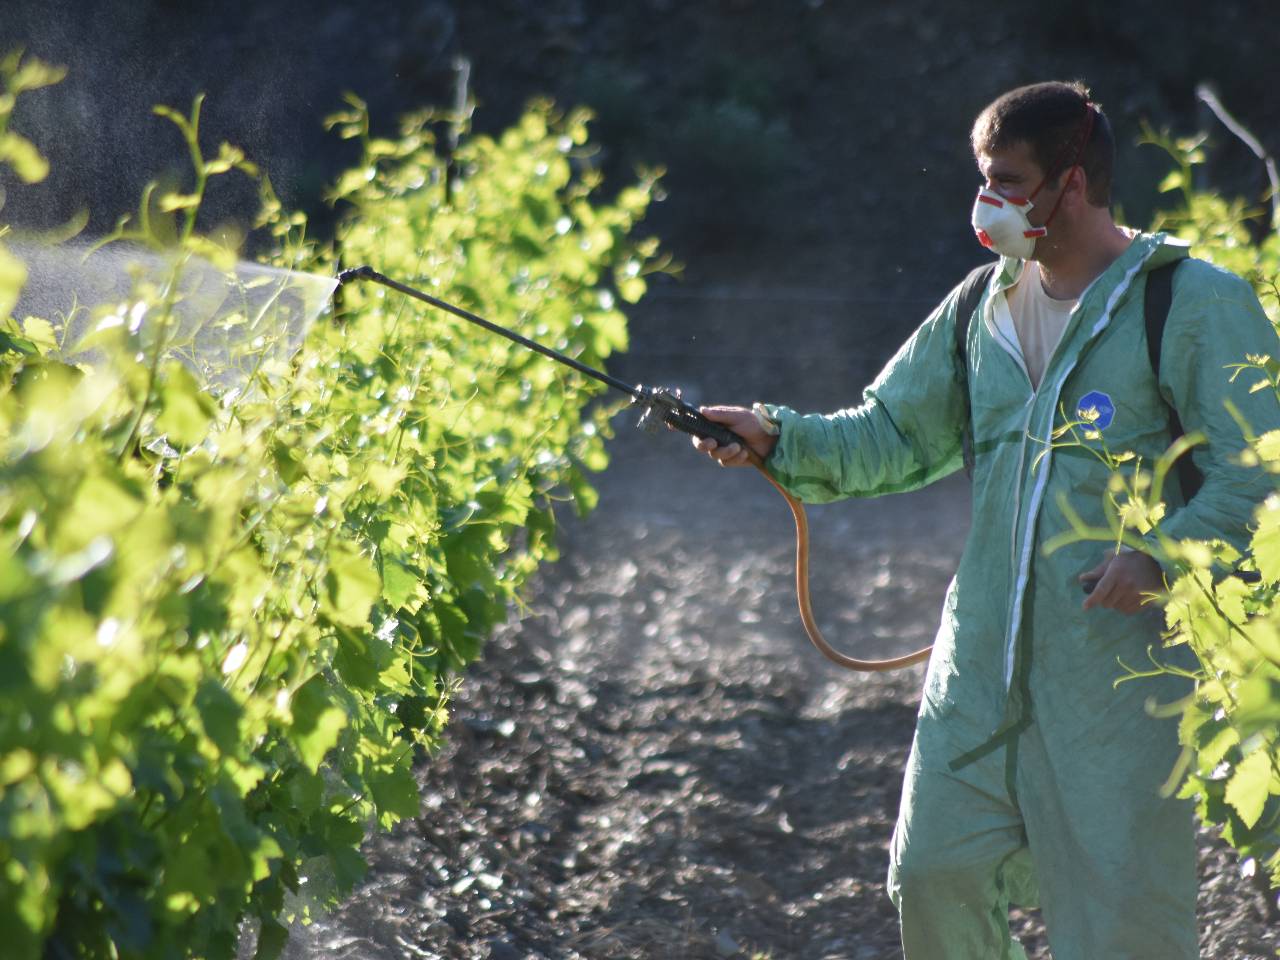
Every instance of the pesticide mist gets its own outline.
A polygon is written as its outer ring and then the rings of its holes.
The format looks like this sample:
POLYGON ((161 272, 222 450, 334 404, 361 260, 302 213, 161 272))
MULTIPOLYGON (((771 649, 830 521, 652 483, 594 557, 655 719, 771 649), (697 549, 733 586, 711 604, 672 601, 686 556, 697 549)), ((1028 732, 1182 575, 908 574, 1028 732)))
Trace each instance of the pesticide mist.
POLYGON ((212 393, 241 391, 253 375, 273 371, 297 352, 311 325, 327 305, 337 285, 336 279, 240 261, 225 267, 189 254, 161 253, 119 243, 101 247, 72 244, 54 246, 9 241, 5 246, 27 266, 28 278, 14 313, 23 318, 27 335, 34 335, 41 318, 49 323, 55 354, 68 363, 94 361, 94 333, 116 326, 126 325, 147 358, 176 359, 188 367, 212 393))

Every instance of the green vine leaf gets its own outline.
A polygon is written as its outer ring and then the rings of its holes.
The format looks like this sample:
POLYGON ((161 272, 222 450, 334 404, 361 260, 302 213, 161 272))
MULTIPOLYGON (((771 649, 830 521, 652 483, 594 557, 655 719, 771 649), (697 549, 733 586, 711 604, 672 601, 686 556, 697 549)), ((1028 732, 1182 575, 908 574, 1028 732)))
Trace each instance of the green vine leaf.
POLYGON ((1252 827, 1258 821, 1268 797, 1273 776, 1273 756, 1268 744, 1262 743, 1257 746, 1235 765, 1234 770, 1227 784, 1225 798, 1236 810, 1246 827, 1252 827))
POLYGON ((374 603, 381 593, 382 583, 377 571, 367 558, 347 544, 337 544, 330 550, 324 582, 325 589, 321 606, 327 617, 335 623, 356 628, 366 626, 374 603))

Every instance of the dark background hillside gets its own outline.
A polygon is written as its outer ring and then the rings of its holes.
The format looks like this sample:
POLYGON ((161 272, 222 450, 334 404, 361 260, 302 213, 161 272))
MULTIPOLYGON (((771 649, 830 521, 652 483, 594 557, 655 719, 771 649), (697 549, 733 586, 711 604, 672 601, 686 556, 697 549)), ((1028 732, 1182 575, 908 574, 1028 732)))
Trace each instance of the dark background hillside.
MULTIPOLYGON (((131 208, 149 178, 184 175, 186 158, 174 129, 149 111, 156 102, 187 108, 196 92, 206 91, 205 138, 237 142, 267 170, 286 204, 309 210, 322 230, 334 217, 322 201, 323 189, 353 157, 352 146, 323 131, 322 120, 350 89, 369 102, 375 124, 391 132, 400 113, 451 101, 454 57, 469 57, 477 130, 499 131, 537 94, 598 111, 594 134, 608 190, 623 185, 639 164, 664 165, 667 197, 647 223, 686 266, 683 284, 662 285, 635 313, 636 348, 623 366, 687 373, 721 359, 736 367, 777 351, 761 341, 784 336, 794 363, 780 372, 772 362, 750 377, 760 390, 801 381, 800 400, 827 401, 811 384, 838 373, 819 362, 841 358, 840 378, 864 379, 966 267, 982 258, 967 223, 976 178, 966 139, 972 116, 1002 89, 1043 78, 1085 78, 1114 121, 1122 153, 1117 201, 1129 223, 1148 224, 1166 164, 1158 149, 1135 145, 1143 118, 1179 133, 1210 130, 1213 186, 1257 198, 1264 184, 1261 166, 1195 102, 1195 84, 1211 81, 1229 107, 1274 150, 1280 150, 1276 5, 1271 2, 1181 0, 974 5, 915 0, 891 4, 849 0, 639 0, 623 4, 584 0, 179 2, 175 0, 5 0, 0 50, 19 46, 70 69, 66 82, 24 100, 15 123, 50 156, 54 174, 39 188, 9 189, 3 218, 21 225, 55 224, 87 209, 91 232, 102 233, 131 208)), ((208 207, 209 223, 252 216, 253 195, 224 188, 208 207)))

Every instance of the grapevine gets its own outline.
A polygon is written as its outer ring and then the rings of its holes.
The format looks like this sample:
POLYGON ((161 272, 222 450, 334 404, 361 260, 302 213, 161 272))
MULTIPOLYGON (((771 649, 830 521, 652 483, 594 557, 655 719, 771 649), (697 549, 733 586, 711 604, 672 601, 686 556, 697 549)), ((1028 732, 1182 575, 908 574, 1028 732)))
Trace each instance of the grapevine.
MULTIPOLYGON (((414 766, 438 743, 452 687, 539 564, 554 558, 555 501, 594 504, 587 473, 604 468, 607 421, 592 386, 410 302, 375 290, 349 290, 291 358, 265 351, 241 388, 216 392, 179 356, 172 287, 135 289, 131 302, 97 307, 81 343, 62 343, 50 318, 11 316, 26 277, 21 260, 0 248, 0 885, 0 933, 10 957, 232 958, 244 922, 258 925, 258 957, 279 955, 288 918, 334 903, 365 871, 359 848, 368 833, 420 812, 414 766)), ((454 158, 463 175, 446 198, 429 112, 406 120, 397 139, 370 139, 364 107, 355 99, 332 122, 340 135, 362 139, 364 157, 331 191, 344 212, 332 247, 308 237, 305 217, 284 210, 266 178, 235 146, 202 144, 199 99, 189 113, 159 109, 185 141, 194 169, 187 188, 148 188, 138 211, 105 242, 168 250, 178 272, 197 259, 230 268, 240 252, 201 231, 200 202, 225 177, 252 177, 263 201, 256 227, 271 266, 334 276, 343 260, 375 263, 506 321, 594 365, 627 345, 623 304, 643 295, 647 273, 664 267, 655 242, 630 237, 654 194, 651 174, 605 203, 584 155, 589 114, 536 103, 501 137, 467 137, 454 158)), ((0 159, 32 183, 46 173, 36 147, 8 127, 15 97, 58 79, 61 71, 15 54, 0 62, 0 159)))

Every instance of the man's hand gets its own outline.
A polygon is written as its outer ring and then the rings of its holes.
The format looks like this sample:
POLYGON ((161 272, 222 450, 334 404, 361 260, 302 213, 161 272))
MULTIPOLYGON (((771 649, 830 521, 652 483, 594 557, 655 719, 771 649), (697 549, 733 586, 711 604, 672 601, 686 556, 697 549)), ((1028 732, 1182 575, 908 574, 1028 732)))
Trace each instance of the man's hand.
MULTIPOLYGON (((730 406, 699 407, 699 412, 710 420, 723 424, 743 438, 752 450, 763 459, 769 456, 777 442, 777 438, 766 433, 750 408, 730 406)), ((721 448, 715 440, 695 437, 693 441, 695 448, 708 455, 722 466, 746 466, 750 464, 748 453, 740 444, 734 443, 721 448)))
POLYGON ((1163 593, 1165 586, 1160 566, 1148 555, 1138 551, 1127 551, 1116 554, 1108 552, 1100 564, 1080 576, 1080 583, 1095 581, 1095 586, 1083 604, 1085 610, 1101 607, 1113 609, 1126 614, 1136 613, 1156 595, 1163 593))

